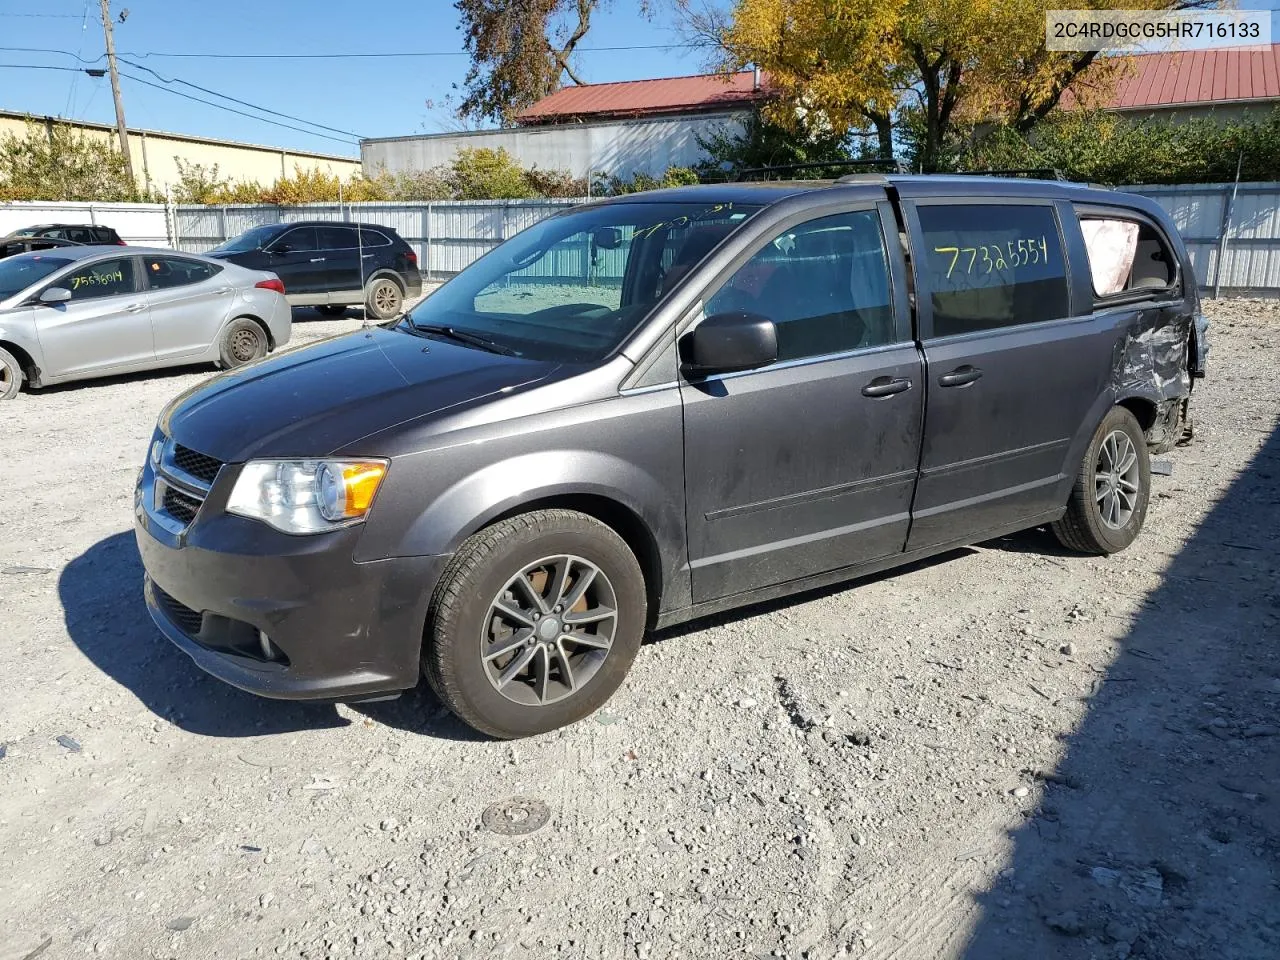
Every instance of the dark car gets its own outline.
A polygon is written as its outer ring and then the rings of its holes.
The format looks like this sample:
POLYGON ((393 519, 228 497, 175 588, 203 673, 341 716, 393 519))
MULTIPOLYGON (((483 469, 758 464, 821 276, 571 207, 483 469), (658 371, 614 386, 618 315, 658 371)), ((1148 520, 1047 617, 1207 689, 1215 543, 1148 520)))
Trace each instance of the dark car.
POLYGON ((420 297, 422 285, 416 252, 392 229, 381 225, 316 221, 274 224, 256 227, 210 251, 207 256, 227 260, 248 268, 273 272, 284 282, 287 297, 291 305, 313 305, 326 314, 341 315, 348 306, 363 305, 371 315, 382 321, 400 315, 405 301, 420 297))
POLYGON ((648 192, 570 209, 510 239, 443 286, 403 319, 273 358, 191 389, 161 413, 134 509, 149 609, 160 629, 204 669, 243 689, 278 698, 380 699, 416 685, 421 671, 444 702, 469 724, 500 738, 551 730, 595 711, 623 681, 646 630, 862 575, 1046 523, 1069 548, 1102 555, 1125 549, 1141 531, 1150 493, 1149 453, 1178 441, 1193 377, 1204 374, 1207 347, 1194 276, 1180 237, 1158 205, 1139 196, 1056 183, 980 177, 862 177, 830 184, 723 185, 648 192))
POLYGON ((7 237, 0 239, 0 259, 35 251, 48 250, 63 247, 77 247, 85 245, 68 240, 42 237, 7 237))
POLYGON ((5 237, 0 242, 24 238, 46 238, 88 245, 126 245, 117 232, 109 227, 91 224, 44 224, 17 230, 5 237))

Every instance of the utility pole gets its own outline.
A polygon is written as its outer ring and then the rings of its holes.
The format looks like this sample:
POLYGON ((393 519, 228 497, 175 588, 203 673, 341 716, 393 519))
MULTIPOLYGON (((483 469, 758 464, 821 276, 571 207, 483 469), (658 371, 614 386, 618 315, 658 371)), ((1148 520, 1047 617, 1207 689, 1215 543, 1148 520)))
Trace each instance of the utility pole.
POLYGON ((137 185, 133 172, 130 149, 118 74, 111 17, 108 0, 100 0, 102 20, 104 27, 106 51, 114 100, 117 130, 126 173, 131 184, 137 185))

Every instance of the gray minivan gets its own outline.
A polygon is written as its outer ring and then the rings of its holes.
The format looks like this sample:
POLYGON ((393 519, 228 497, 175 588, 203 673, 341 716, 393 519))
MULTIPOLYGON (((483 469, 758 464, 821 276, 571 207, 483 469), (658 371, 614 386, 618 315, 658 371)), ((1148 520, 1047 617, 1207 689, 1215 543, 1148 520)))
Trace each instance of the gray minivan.
POLYGON ((458 717, 495 737, 519 737, 560 727, 596 710, 624 680, 646 630, 858 576, 1043 523, 1068 547, 1102 555, 1124 549, 1141 531, 1150 489, 1149 451, 1169 448, 1183 433, 1192 378, 1204 374, 1207 347, 1193 273, 1178 235, 1158 205, 1137 196, 1058 183, 988 178, 861 176, 828 183, 735 184, 656 191, 571 208, 506 241, 398 320, 234 370, 175 399, 161 415, 137 489, 135 512, 148 607, 159 628, 204 669, 241 688, 278 698, 380 699, 427 681, 458 717))

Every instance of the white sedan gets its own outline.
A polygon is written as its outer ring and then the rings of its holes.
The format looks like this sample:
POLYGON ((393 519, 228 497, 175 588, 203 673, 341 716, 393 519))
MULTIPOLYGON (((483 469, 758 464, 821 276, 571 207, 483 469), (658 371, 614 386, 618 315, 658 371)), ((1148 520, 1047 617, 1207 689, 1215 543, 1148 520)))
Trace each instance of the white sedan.
POLYGON ((154 368, 212 362, 229 369, 258 359, 290 340, 291 314, 282 282, 274 274, 246 269, 227 262, 169 250, 113 246, 78 246, 28 253, 0 260, 0 400, 16 397, 24 382, 33 387, 154 368))

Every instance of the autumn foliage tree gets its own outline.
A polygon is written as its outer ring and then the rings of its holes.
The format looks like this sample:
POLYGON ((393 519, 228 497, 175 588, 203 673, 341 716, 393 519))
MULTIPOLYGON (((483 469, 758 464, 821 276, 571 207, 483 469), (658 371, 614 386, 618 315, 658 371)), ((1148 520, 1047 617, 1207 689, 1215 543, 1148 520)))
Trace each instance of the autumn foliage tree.
MULTIPOLYGON (((793 126, 819 114, 836 129, 871 127, 879 132, 882 149, 891 146, 894 118, 911 111, 918 136, 916 158, 923 170, 936 170, 945 145, 958 124, 996 120, 1023 132, 1056 107, 1068 87, 1083 91, 1088 85, 1103 85, 1118 63, 1091 52, 1055 52, 1045 49, 1045 12, 1063 6, 1055 0, 738 0, 722 37, 725 68, 738 69, 753 63, 766 71, 778 98, 770 109, 770 120, 793 126)), ((1209 0, 1080 0, 1072 7, 1084 9, 1174 9, 1213 5, 1209 0)))
POLYGON ((456 0, 455 7, 460 13, 466 51, 471 57, 471 65, 465 79, 465 96, 460 105, 458 114, 475 119, 509 123, 518 112, 558 89, 565 78, 576 84, 582 83, 572 64, 572 54, 589 29, 592 17, 602 0, 456 0))

